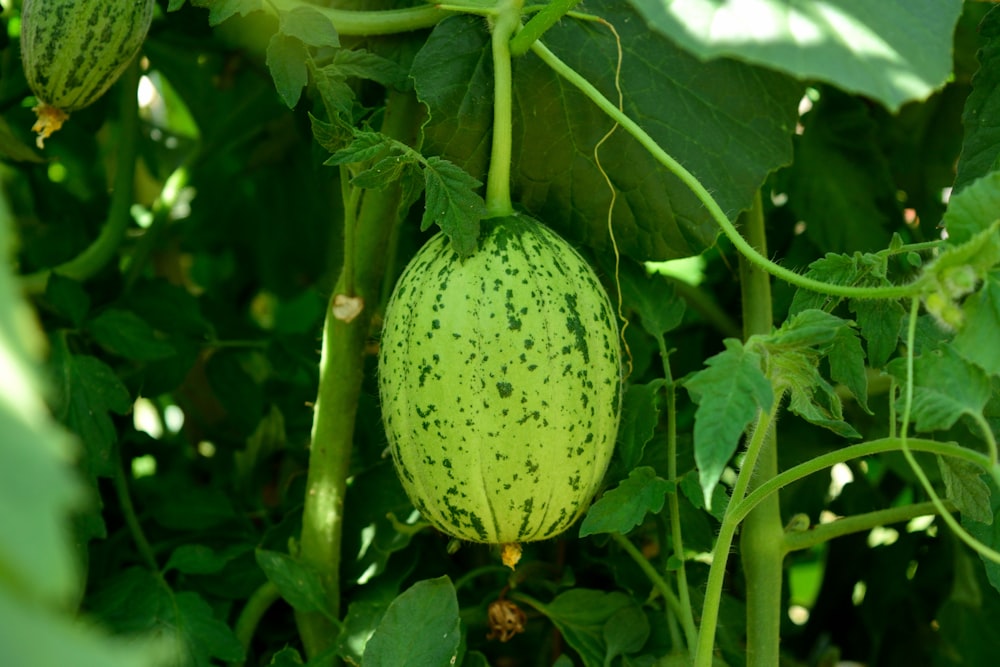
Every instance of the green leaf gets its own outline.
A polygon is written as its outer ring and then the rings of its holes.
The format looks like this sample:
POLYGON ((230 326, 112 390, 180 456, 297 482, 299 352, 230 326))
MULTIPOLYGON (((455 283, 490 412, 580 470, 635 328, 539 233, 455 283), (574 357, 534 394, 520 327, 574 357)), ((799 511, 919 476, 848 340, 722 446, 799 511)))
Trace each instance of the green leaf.
POLYGON ((856 330, 851 327, 840 327, 831 347, 828 352, 831 379, 842 384, 849 389, 863 410, 869 414, 873 414, 867 403, 868 393, 868 380, 865 365, 865 356, 856 330))
POLYGON ((286 647, 277 652, 273 655, 269 664, 272 667, 296 667, 304 664, 300 655, 296 649, 290 647, 286 647))
MULTIPOLYGON (((791 140, 801 86, 776 73, 729 60, 703 62, 681 51, 672 41, 649 31, 627 3, 598 0, 588 3, 588 9, 614 24, 624 49, 621 82, 625 112, 706 186, 732 218, 749 205, 768 172, 791 160, 791 140)), ((515 62, 512 186, 514 198, 533 215, 549 222, 567 238, 600 249, 610 248, 606 221, 612 194, 594 159, 593 149, 613 124, 602 111, 532 54, 515 62)), ((413 62, 412 74, 417 95, 429 108, 425 149, 457 163, 479 179, 486 173, 492 116, 492 75, 488 33, 479 18, 454 16, 438 24, 413 62)), ((704 207, 686 187, 620 128, 600 147, 600 161, 617 189, 614 223, 621 254, 640 260, 678 258, 696 254, 713 244, 719 230, 704 207)), ((565 18, 545 34, 545 45, 612 100, 617 100, 614 77, 617 47, 614 34, 602 24, 565 18)))
POLYGON ((396 62, 364 49, 340 49, 335 53, 332 65, 342 76, 359 78, 371 80, 386 86, 402 86, 407 82, 408 72, 396 62))
POLYGON ((710 509, 714 490, 726 465, 737 449, 741 435, 760 410, 769 411, 775 399, 772 388, 762 369, 762 359, 758 353, 745 349, 736 339, 725 339, 726 350, 708 359, 705 368, 687 379, 684 384, 698 406, 695 415, 694 440, 695 456, 706 507, 710 509))
MULTIPOLYGON (((977 366, 965 360, 949 345, 933 350, 929 350, 914 359, 914 384, 912 414, 915 430, 922 431, 945 430, 951 428, 963 414, 981 414, 991 394, 991 384, 988 376, 977 366)), ((897 359, 887 369, 904 387, 906 380, 905 359, 897 359)))
POLYGON ((837 252, 871 251, 883 249, 890 240, 890 226, 900 223, 901 211, 896 196, 897 188, 882 148, 876 140, 879 132, 866 101, 824 88, 818 103, 802 118, 803 134, 796 137, 795 168, 788 171, 787 183, 788 207, 796 219, 805 223, 805 235, 823 250, 837 252))
POLYGON ((66 318, 76 326, 80 326, 89 310, 91 302, 90 297, 79 282, 62 276, 57 273, 52 273, 46 284, 45 300, 57 313, 66 318))
POLYGON ((899 345, 899 338, 904 325, 905 309, 898 301, 874 300, 852 300, 850 307, 855 316, 860 331, 867 344, 868 362, 872 368, 883 368, 899 345))
POLYGON ((298 39, 276 33, 271 37, 267 49, 266 63, 281 98, 290 109, 295 107, 299 101, 303 88, 308 84, 308 69, 306 63, 309 56, 306 46, 298 39))
POLYGON ((228 19, 237 14, 244 16, 250 13, 261 10, 263 6, 262 0, 192 0, 192 4, 196 6, 209 7, 210 11, 209 18, 209 25, 216 26, 228 19))
POLYGON ((109 307, 87 323, 87 329, 97 343, 107 351, 126 358, 138 361, 151 361, 168 358, 175 353, 173 346, 159 338, 155 330, 144 320, 132 311, 109 307))
POLYGON ((318 612, 326 609, 326 600, 323 583, 319 575, 314 569, 286 554, 257 548, 255 554, 257 562, 269 580, 275 585, 282 596, 297 612, 318 612))
POLYGON ((621 592, 605 592, 580 588, 575 588, 562 593, 547 605, 531 602, 560 630, 568 645, 578 652, 586 667, 603 667, 608 653, 607 636, 605 630, 611 619, 624 609, 638 608, 636 601, 621 592))
POLYGON ((664 384, 663 380, 655 380, 645 384, 629 384, 626 389, 623 401, 621 421, 618 434, 618 446, 615 451, 625 471, 629 471, 636 467, 642 458, 645 446, 653 437, 659 418, 658 396, 664 384))
POLYGON ((657 274, 648 274, 643 267, 633 263, 623 263, 619 275, 624 302, 639 314, 639 323, 651 336, 658 337, 678 327, 683 319, 686 303, 678 297, 673 287, 664 277, 657 274))
POLYGON ((643 610, 637 606, 628 606, 620 609, 604 624, 603 637, 606 647, 606 654, 603 667, 611 667, 614 658, 640 650, 648 638, 650 633, 649 622, 643 610))
POLYGON ((946 82, 952 67, 952 35, 963 4, 958 0, 916 4, 906 0, 883 0, 874 4, 866 0, 837 0, 789 3, 784 0, 747 0, 737 3, 700 2, 696 0, 632 0, 652 29, 666 35, 703 59, 731 56, 791 74, 801 79, 826 81, 848 91, 876 99, 894 112, 906 102, 924 99, 946 82))
POLYGON ((991 493, 990 488, 983 478, 985 473, 978 465, 958 458, 938 456, 938 461, 946 491, 946 497, 954 503, 963 517, 973 521, 989 525, 994 519, 991 504, 991 493))
POLYGON ((426 206, 421 225, 423 231, 436 223, 450 239, 454 249, 461 257, 467 257, 475 250, 479 234, 479 222, 486 216, 486 206, 481 196, 474 191, 482 184, 459 167, 441 158, 431 157, 427 161, 424 171, 426 206))
POLYGON ((231 546, 219 551, 207 546, 199 544, 183 544, 174 550, 163 569, 164 574, 172 569, 184 574, 211 574, 219 572, 232 560, 250 549, 250 545, 240 544, 231 546))
POLYGON ((447 576, 418 582, 396 598, 389 607, 375 632, 369 640, 361 663, 362 667, 418 667, 454 664, 458 654, 461 637, 461 624, 456 593, 451 581, 447 576))
POLYGON ((589 535, 615 532, 625 534, 629 532, 643 521, 647 513, 659 513, 662 509, 671 484, 657 476, 653 468, 644 466, 632 470, 627 478, 616 487, 604 493, 588 510, 579 528, 579 537, 585 537, 589 535))
POLYGON ((979 54, 980 67, 972 80, 972 90, 966 99, 963 117, 965 135, 954 184, 954 192, 957 193, 976 179, 994 170, 996 161, 1000 153, 1000 126, 994 121, 1000 114, 1000 11, 995 7, 983 19, 978 28, 978 35, 982 45, 979 54))
POLYGON ((992 271, 987 277, 981 289, 966 299, 963 305, 965 316, 965 324, 955 337, 953 344, 956 351, 966 359, 974 363, 991 375, 1000 375, 1000 348, 997 344, 997 333, 1000 329, 1000 271, 992 271))
MULTIPOLYGON (((995 483, 990 483, 990 512, 992 519, 989 523, 974 520, 970 517, 962 515, 962 525, 975 539, 996 551, 1000 551, 1000 494, 995 483)), ((985 567, 987 578, 996 591, 1000 592, 1000 564, 993 561, 980 554, 981 559, 985 567)))
POLYGON ((340 47, 339 37, 335 27, 328 17, 310 6, 299 5, 288 11, 278 11, 279 29, 283 35, 297 39, 309 46, 318 47, 340 47))
POLYGON ((63 334, 52 338, 52 351, 51 362, 56 380, 55 413, 58 419, 79 437, 83 445, 82 469, 92 477, 112 475, 114 467, 112 461, 112 448, 117 438, 116 431, 108 413, 126 414, 131 408, 132 402, 127 390, 112 369, 95 357, 71 354, 63 334))
POLYGON ((994 172, 972 182, 964 189, 951 198, 942 222, 948 233, 948 243, 958 245, 969 241, 977 234, 990 227, 1000 216, 1000 172, 994 172))

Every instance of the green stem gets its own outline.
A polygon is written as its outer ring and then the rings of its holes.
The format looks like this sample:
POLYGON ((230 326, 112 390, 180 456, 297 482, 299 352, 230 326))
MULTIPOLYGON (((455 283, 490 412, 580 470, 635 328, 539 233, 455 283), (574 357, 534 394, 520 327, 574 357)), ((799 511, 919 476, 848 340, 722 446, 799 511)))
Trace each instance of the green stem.
POLYGON ((190 180, 191 170, 190 166, 196 154, 193 154, 167 178, 157 199, 152 208, 152 221, 140 238, 124 264, 124 280, 126 291, 130 290, 142 275, 151 255, 159 247, 162 236, 172 218, 172 210, 179 196, 190 180))
MULTIPOLYGON (((899 506, 841 518, 828 523, 820 524, 806 531, 785 533, 783 541, 784 553, 806 549, 842 536, 872 529, 876 527, 908 521, 917 517, 940 514, 939 508, 931 501, 921 503, 899 506)), ((945 506, 950 512, 955 510, 954 505, 949 502, 945 506)))
POLYGON ((135 170, 138 152, 139 128, 137 91, 140 74, 138 60, 126 70, 117 86, 120 95, 119 114, 120 127, 115 152, 117 157, 112 192, 107 221, 94 241, 76 257, 53 268, 32 273, 21 278, 23 288, 30 294, 42 294, 45 290, 50 276, 53 272, 78 281, 83 281, 93 276, 105 266, 117 252, 131 221, 131 211, 135 170))
POLYGON ((849 298, 870 299, 896 299, 911 296, 920 293, 922 286, 921 279, 909 284, 879 287, 865 287, 830 284, 798 274, 769 260, 746 242, 715 200, 696 178, 665 151, 636 123, 620 110, 586 79, 566 64, 539 41, 535 41, 531 46, 531 50, 558 74, 577 88, 612 119, 616 121, 646 149, 654 158, 668 169, 692 191, 736 248, 750 262, 774 276, 796 286, 824 294, 849 298))
MULTIPOLYGON (((907 371, 904 392, 904 406, 900 431, 901 449, 910 467, 944 520, 960 540, 983 557, 995 563, 1000 563, 1000 553, 981 542, 968 533, 946 509, 944 503, 935 491, 926 474, 912 454, 907 436, 913 401, 914 379, 914 356, 916 332, 920 303, 919 298, 912 298, 907 335, 906 366, 907 371)), ((993 463, 992 458, 988 469, 993 473, 993 463)))
MULTIPOLYGON (((746 580, 747 638, 746 650, 748 667, 779 665, 781 610, 781 594, 783 582, 783 564, 782 539, 784 530, 781 518, 778 493, 771 495, 747 516, 742 529, 740 550, 742 565, 746 580)), ((773 306, 769 274, 742 254, 740 260, 740 278, 744 341, 754 335, 768 335, 773 329, 773 306)), ((774 416, 781 397, 777 395, 768 426, 762 435, 757 461, 749 460, 743 464, 752 473, 744 478, 752 481, 751 488, 778 475, 777 439, 774 416)), ((750 209, 742 218, 745 240, 760 256, 767 257, 766 235, 761 198, 758 190, 750 209)), ((733 499, 738 501, 744 498, 742 489, 734 489, 733 499)))
POLYGON ((697 642, 697 629, 694 621, 685 563, 679 499, 677 459, 676 400, 676 388, 669 362, 669 352, 666 346, 665 338, 661 335, 658 339, 659 348, 666 385, 665 396, 667 423, 667 467, 668 481, 673 482, 673 490, 667 495, 673 548, 673 553, 679 564, 676 573, 680 611, 679 615, 684 629, 686 645, 692 658, 697 642))
MULTIPOLYGON (((732 508, 732 518, 739 524, 758 504, 780 489, 798 480, 839 463, 883 453, 902 450, 902 439, 892 437, 850 446, 818 456, 784 471, 773 478, 763 483, 732 508)), ((982 454, 956 444, 922 439, 910 439, 907 444, 911 450, 927 452, 959 458, 980 466, 986 471, 989 467, 989 459, 982 454)))
POLYGON ((490 164, 487 179, 485 199, 488 217, 498 217, 510 215, 514 212, 510 194, 510 174, 512 151, 512 115, 513 93, 511 56, 509 43, 511 36, 519 26, 522 0, 504 0, 497 6, 498 12, 493 25, 491 38, 494 81, 494 110, 490 164))
POLYGON ((697 647, 693 663, 697 667, 712 667, 715 638, 728 559, 738 526, 744 517, 737 517, 735 510, 749 485, 758 456, 765 443, 766 435, 771 429, 781 401, 776 400, 770 412, 759 414, 736 482, 730 502, 726 509, 712 554, 712 559, 707 580, 697 647))
POLYGON ((133 504, 121 455, 120 449, 115 447, 115 467, 112 481, 123 517, 127 527, 141 557, 146 562, 147 566, 158 578, 162 579, 162 575, 153 549, 145 535, 133 504))
POLYGON ((513 56, 518 57, 524 55, 530 48, 532 44, 582 0, 551 0, 534 16, 530 19, 510 42, 510 50, 513 56))
MULTIPOLYGON (((315 659, 336 643, 339 629, 326 617, 339 618, 341 585, 339 576, 345 492, 351 457, 356 416, 364 372, 365 350, 372 316, 383 274, 388 242, 398 221, 401 191, 397 183, 384 189, 368 191, 364 194, 358 217, 354 270, 355 293, 365 304, 360 314, 349 323, 333 317, 332 299, 325 318, 318 393, 315 409, 299 558, 319 572, 324 585, 327 603, 326 613, 296 613, 299 630, 308 655, 315 659)), ((420 108, 413 95, 389 91, 382 132, 403 141, 414 142, 421 123, 420 108)), ((342 271, 332 296, 344 293, 348 277, 342 271)))
MULTIPOLYGON (((244 649, 244 656, 248 655, 253 636, 261 620, 273 603, 280 599, 280 594, 276 586, 272 582, 267 581, 255 590, 244 606, 234 626, 234 633, 244 649)), ((244 667, 246 659, 229 663, 229 667, 244 667)))
POLYGON ((648 578, 655 588, 664 598, 668 605, 678 617, 683 617, 683 605, 664 578, 656 570, 637 547, 626 537, 618 533, 610 533, 612 538, 634 561, 648 578))
POLYGON ((443 11, 434 6, 422 6, 402 9, 363 11, 338 9, 320 6, 303 0, 270 0, 268 4, 272 12, 285 13, 301 8, 307 8, 311 11, 325 16, 334 26, 339 34, 347 36, 367 36, 395 34, 430 28, 453 13, 448 11, 443 11))

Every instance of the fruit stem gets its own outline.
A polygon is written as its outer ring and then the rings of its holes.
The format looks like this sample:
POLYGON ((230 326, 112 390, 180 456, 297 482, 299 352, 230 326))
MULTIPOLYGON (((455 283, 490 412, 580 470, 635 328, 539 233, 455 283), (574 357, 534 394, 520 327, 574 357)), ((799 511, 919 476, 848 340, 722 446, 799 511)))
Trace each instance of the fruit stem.
POLYGON ((494 77, 494 107, 493 130, 490 162, 486 188, 487 217, 499 217, 514 214, 510 191, 510 182, 512 147, 512 115, 513 93, 510 39, 519 26, 522 0, 502 0, 497 7, 497 13, 493 22, 491 39, 494 77))
POLYGON ((541 10, 531 18, 517 34, 510 41, 510 52, 516 57, 524 55, 539 38, 574 7, 579 4, 581 0, 552 0, 543 6, 541 10))
MULTIPOLYGON (((367 305, 349 322, 336 318, 333 307, 336 296, 344 294, 347 278, 343 270, 332 293, 325 320, 320 365, 320 378, 314 416, 301 539, 298 556, 304 564, 315 569, 323 581, 327 607, 325 612, 298 612, 295 617, 308 656, 324 666, 334 662, 332 650, 338 640, 339 630, 329 619, 340 617, 341 580, 340 575, 342 529, 345 512, 344 504, 354 438, 355 422, 365 368, 365 354, 372 316, 385 269, 386 247, 400 218, 401 186, 395 183, 383 189, 365 191, 358 213, 353 272, 355 293, 367 305)), ((387 135, 409 143, 414 142, 422 120, 421 109, 413 95, 390 90, 382 130, 387 135)))
POLYGON ((301 8, 323 15, 332 23, 340 35, 365 36, 398 34, 432 27, 454 13, 431 6, 421 6, 409 8, 371 11, 338 9, 321 6, 301 0, 269 0, 264 8, 272 8, 272 13, 288 13, 301 8))

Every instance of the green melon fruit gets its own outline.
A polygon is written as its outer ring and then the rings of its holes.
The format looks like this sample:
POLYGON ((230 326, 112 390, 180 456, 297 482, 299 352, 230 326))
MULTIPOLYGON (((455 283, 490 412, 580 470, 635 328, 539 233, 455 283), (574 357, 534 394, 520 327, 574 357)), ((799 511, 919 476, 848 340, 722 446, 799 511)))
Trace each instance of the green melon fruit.
POLYGON ((23 67, 29 86, 38 100, 35 111, 39 118, 32 129, 38 133, 37 145, 43 147, 44 139, 60 128, 71 113, 92 104, 117 80, 139 52, 150 26, 155 5, 154 0, 23 0, 21 14, 21 48, 23 67))
POLYGON ((598 488, 612 454, 620 417, 622 370, 618 331, 609 299, 590 266, 570 245, 539 222, 522 215, 484 221, 479 249, 470 257, 461 260, 443 233, 432 238, 409 263, 395 287, 386 311, 379 358, 379 390, 385 427, 397 473, 412 502, 433 526, 461 540, 505 545, 547 539, 564 531, 584 513, 598 488))

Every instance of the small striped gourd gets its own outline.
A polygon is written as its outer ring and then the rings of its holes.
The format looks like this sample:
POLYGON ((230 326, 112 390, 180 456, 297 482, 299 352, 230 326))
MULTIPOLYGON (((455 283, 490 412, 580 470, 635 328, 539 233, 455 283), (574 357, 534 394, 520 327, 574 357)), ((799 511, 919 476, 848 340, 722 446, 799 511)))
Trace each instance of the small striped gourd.
POLYGON ((22 4, 20 39, 23 67, 29 86, 38 100, 35 111, 39 118, 32 129, 38 133, 37 143, 40 148, 44 146, 44 139, 60 128, 70 114, 95 102, 121 75, 138 53, 150 26, 154 8, 154 0, 24 0, 22 4))
POLYGON ((423 516, 438 529, 461 540, 505 545, 505 559, 516 561, 519 543, 547 539, 564 531, 584 513, 601 482, 613 450, 619 422, 621 397, 621 358, 616 323, 609 299, 590 266, 570 245, 539 222, 522 215, 484 221, 478 251, 461 260, 443 233, 435 236, 412 258, 396 285, 387 308, 380 347, 379 386, 383 418, 395 467, 406 493, 423 516))

